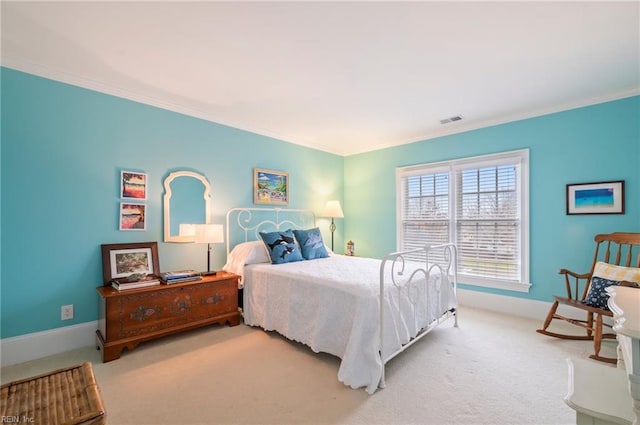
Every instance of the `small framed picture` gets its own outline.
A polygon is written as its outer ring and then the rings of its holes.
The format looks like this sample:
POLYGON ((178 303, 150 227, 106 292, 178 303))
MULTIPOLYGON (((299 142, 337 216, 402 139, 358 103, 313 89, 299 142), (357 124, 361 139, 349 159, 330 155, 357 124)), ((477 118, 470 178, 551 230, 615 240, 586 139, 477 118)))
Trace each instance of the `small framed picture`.
POLYGON ((109 285, 113 279, 126 277, 135 273, 141 273, 149 275, 159 275, 160 271, 157 242, 146 242, 142 243, 106 244, 101 245, 102 252, 103 274, 103 280, 105 285, 109 285))
POLYGON ((624 186, 624 180, 614 181, 590 183, 566 184, 566 215, 583 214, 624 214, 625 209, 624 186))
POLYGON ((119 229, 122 231, 135 230, 139 230, 141 231, 146 230, 146 204, 130 203, 121 202, 120 206, 119 223, 120 221, 119 229))
POLYGON ((289 205, 289 174, 285 172, 256 168, 254 168, 253 184, 254 186, 254 204, 285 205, 289 205))
POLYGON ((147 174, 138 172, 128 171, 121 171, 121 199, 128 199, 147 200, 147 174))

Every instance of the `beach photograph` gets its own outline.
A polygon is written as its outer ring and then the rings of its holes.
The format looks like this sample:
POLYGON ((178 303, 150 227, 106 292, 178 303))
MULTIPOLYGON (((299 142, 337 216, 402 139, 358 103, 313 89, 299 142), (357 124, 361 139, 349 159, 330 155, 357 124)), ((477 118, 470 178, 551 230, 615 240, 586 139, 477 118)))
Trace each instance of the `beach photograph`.
POLYGON ((120 212, 120 230, 146 230, 146 225, 145 215, 146 209, 146 204, 121 203, 120 212))
POLYGON ((125 171, 121 171, 121 197, 124 199, 128 198, 133 199, 138 199, 142 200, 146 199, 147 193, 146 192, 147 175, 144 173, 125 171))

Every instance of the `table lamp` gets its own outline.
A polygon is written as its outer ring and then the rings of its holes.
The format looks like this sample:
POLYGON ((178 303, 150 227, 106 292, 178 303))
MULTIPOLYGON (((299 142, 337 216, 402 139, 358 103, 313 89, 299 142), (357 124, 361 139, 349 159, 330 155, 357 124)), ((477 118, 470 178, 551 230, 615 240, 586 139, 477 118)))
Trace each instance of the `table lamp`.
POLYGON ((179 236, 185 238, 185 241, 192 242, 193 242, 195 235, 195 224, 180 223, 179 226, 179 236))
POLYGON ((208 243, 207 258, 207 271, 199 273, 204 276, 211 275, 215 275, 216 271, 211 271, 210 263, 212 247, 213 243, 224 243, 223 226, 219 224, 195 224, 195 236, 194 243, 208 243))
POLYGON ((327 202, 321 215, 324 217, 331 217, 331 223, 330 227, 331 235, 331 248, 334 252, 334 233, 336 229, 336 226, 334 222, 334 218, 342 218, 344 217, 342 209, 339 201, 335 200, 331 200, 327 202))

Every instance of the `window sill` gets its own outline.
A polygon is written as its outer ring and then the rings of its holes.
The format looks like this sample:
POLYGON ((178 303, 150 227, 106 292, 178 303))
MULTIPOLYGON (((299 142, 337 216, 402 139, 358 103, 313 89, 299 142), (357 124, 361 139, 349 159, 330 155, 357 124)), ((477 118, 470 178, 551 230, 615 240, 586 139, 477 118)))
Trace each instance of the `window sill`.
POLYGON ((487 279, 482 279, 477 277, 467 276, 458 273, 458 283, 473 286, 504 290, 512 291, 516 292, 529 293, 531 285, 530 283, 524 283, 508 281, 499 281, 487 279))

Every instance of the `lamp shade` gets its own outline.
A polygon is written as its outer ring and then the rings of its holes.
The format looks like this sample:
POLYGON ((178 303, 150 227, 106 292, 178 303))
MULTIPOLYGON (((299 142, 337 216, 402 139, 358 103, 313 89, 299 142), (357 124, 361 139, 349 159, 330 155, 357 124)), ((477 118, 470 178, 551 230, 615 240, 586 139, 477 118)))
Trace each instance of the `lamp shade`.
POLYGON ((195 224, 195 243, 220 243, 224 242, 223 225, 219 224, 195 224))
POLYGON ((184 237, 192 237, 192 239, 195 235, 195 224, 184 223, 180 223, 182 224, 179 224, 179 236, 184 237))
POLYGON ((341 206, 339 201, 335 200, 331 200, 327 202, 321 215, 324 217, 339 218, 343 218, 344 216, 341 206))

